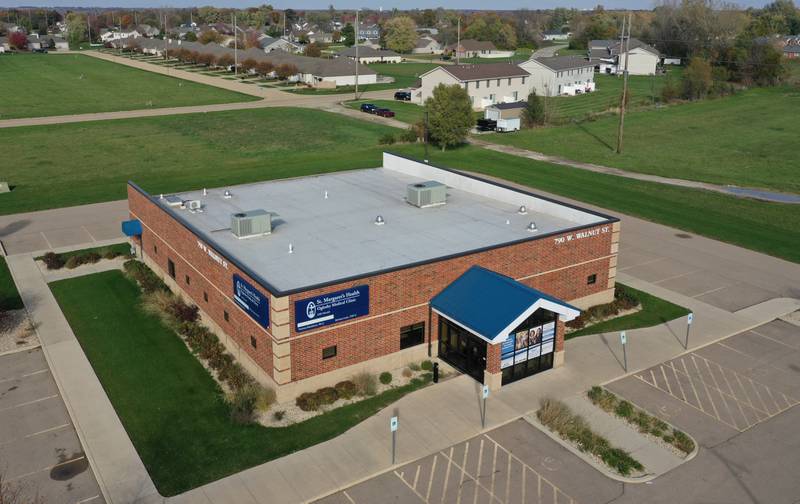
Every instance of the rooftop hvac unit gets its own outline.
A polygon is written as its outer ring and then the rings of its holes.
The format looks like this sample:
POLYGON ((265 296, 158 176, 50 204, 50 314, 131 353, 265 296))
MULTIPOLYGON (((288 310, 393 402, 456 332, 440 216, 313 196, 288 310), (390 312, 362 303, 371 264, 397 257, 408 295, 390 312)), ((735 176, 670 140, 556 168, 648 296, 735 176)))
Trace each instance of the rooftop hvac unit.
POLYGON ((201 211, 202 209, 202 204, 200 200, 190 200, 186 202, 187 209, 193 212, 201 211))
POLYGON ((407 202, 420 208, 446 204, 446 185, 435 181, 427 181, 425 182, 410 184, 407 187, 407 202))
POLYGON ((240 239, 255 237, 265 235, 271 233, 271 214, 265 210, 259 209, 245 212, 236 213, 231 215, 231 228, 233 235, 240 239))

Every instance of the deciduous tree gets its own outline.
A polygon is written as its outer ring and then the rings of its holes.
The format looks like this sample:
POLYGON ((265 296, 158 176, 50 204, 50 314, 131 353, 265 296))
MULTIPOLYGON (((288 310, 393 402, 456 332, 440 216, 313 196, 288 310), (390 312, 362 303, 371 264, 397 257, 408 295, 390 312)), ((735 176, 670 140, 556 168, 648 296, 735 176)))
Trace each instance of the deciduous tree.
POLYGON ((448 147, 454 146, 463 143, 474 124, 474 120, 471 102, 467 91, 458 85, 449 85, 439 84, 433 91, 433 95, 425 101, 425 109, 428 114, 428 128, 431 139, 439 145, 443 151, 448 147))
MULTIPOLYGON (((224 54, 216 58, 216 65, 223 68, 228 68, 235 64, 234 57, 229 54, 224 54)), ((205 64, 210 64, 209 62, 205 64)))
POLYGON ((285 80, 293 76, 298 74, 298 68, 292 64, 285 63, 278 66, 275 70, 277 75, 281 80, 285 80))
POLYGON ((256 68, 256 72, 261 76, 266 78, 270 74, 273 72, 274 68, 273 64, 267 61, 262 61, 257 64, 256 68))
POLYGON ((539 126, 544 124, 546 120, 544 103, 541 98, 537 95, 535 91, 532 91, 528 96, 526 106, 522 114, 522 119, 524 126, 529 127, 539 126))
POLYGON ((683 77, 683 96, 688 99, 695 100, 705 98, 713 83, 711 66, 707 59, 696 56, 691 59, 684 72, 683 77))
POLYGON ((321 57, 321 49, 319 45, 315 42, 305 45, 304 51, 304 55, 310 57, 321 57))
POLYGON ((355 31, 352 24, 348 23, 342 30, 341 33, 343 37, 344 41, 343 42, 345 46, 350 47, 355 44, 355 31))
POLYGON ((256 68, 257 64, 256 60, 252 58, 248 58, 241 62, 241 68, 243 72, 248 73, 256 68))
POLYGON ((198 41, 203 44, 213 43, 211 42, 220 43, 224 39, 223 35, 214 30, 207 30, 202 32, 198 38, 198 41))
POLYGON ((400 53, 409 53, 415 46, 417 37, 416 26, 415 22, 409 16, 397 16, 387 21, 384 26, 386 46, 390 49, 400 53))
POLYGON ((28 43, 26 34, 20 31, 15 31, 10 34, 8 38, 10 46, 19 50, 26 48, 28 43))

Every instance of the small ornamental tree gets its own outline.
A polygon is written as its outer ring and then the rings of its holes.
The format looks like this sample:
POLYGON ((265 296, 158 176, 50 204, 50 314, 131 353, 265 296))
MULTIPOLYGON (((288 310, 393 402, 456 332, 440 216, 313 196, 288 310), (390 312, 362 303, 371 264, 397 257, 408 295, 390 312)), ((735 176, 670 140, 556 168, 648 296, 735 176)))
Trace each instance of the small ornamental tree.
POLYGON ((271 62, 265 61, 261 61, 263 62, 258 62, 256 68, 256 72, 261 76, 265 78, 269 76, 274 70, 274 66, 271 62))
POLYGON ((225 54, 220 56, 216 60, 216 66, 221 67, 227 69, 233 65, 234 65, 234 57, 229 54, 225 54))
POLYGON ((299 71, 295 65, 285 63, 278 66, 275 70, 277 75, 281 80, 285 80, 292 76, 296 75, 299 71))
POLYGON ((25 49, 28 43, 27 38, 24 32, 19 31, 15 31, 10 34, 8 38, 9 44, 10 46, 19 50, 25 49))
POLYGON ((200 62, 200 53, 197 51, 191 51, 189 57, 189 59, 192 63, 197 64, 200 62))
POLYGON ((184 39, 188 42, 196 42, 197 40, 197 36, 194 32, 190 31, 185 34, 184 39))
POLYGON ((535 91, 532 91, 528 96, 526 106, 522 113, 522 121, 524 126, 529 128, 536 126, 543 125, 546 121, 544 104, 541 98, 537 95, 535 91))
POLYGON ((341 31, 341 35, 343 38, 343 42, 345 46, 350 47, 355 44, 355 30, 352 24, 348 23, 341 31))
POLYGON ((257 61, 251 58, 248 58, 241 62, 241 69, 246 73, 250 73, 251 70, 254 70, 257 65, 257 61))
POLYGON ((208 53, 201 53, 198 57, 198 63, 208 66, 212 65, 214 62, 214 56, 208 53))
POLYGON ((438 84, 433 91, 433 95, 425 101, 425 109, 428 114, 428 128, 430 138, 441 147, 443 152, 448 147, 463 143, 474 124, 474 120, 471 101, 467 91, 458 85, 452 85, 438 84))
POLYGON ((685 99, 695 100, 705 98, 709 91, 713 83, 712 76, 712 68, 708 60, 700 57, 692 57, 683 74, 683 95, 685 99))
POLYGON ((321 56, 321 50, 319 45, 316 42, 308 44, 305 48, 304 51, 305 56, 311 57, 315 57, 317 58, 321 56))

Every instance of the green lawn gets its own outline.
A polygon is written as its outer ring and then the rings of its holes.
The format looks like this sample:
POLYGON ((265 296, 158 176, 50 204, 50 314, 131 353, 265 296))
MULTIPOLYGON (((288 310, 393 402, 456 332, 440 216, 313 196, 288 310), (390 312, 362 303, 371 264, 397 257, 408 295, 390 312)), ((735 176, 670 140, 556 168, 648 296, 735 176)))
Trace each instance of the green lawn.
POLYGON ((103 112, 140 109, 248 101, 258 98, 192 82, 160 75, 83 55, 67 54, 19 54, 0 57, 0 119, 103 112))
POLYGON ((729 97, 626 114, 624 154, 614 153, 619 118, 613 116, 566 126, 522 131, 511 135, 491 135, 487 140, 565 157, 570 159, 615 167, 638 172, 714 183, 767 188, 791 192, 800 192, 800 152, 797 148, 798 133, 797 120, 800 109, 800 89, 781 87, 754 89, 729 97))
MULTIPOLYGON (((468 146, 443 153, 432 148, 428 158, 434 163, 491 175, 598 206, 734 244, 800 263, 800 212, 796 205, 770 203, 732 197, 708 191, 695 190, 635 180, 550 164, 468 146)), ((424 149, 419 145, 407 145, 391 148, 402 154, 422 158, 424 149)))
POLYGON ((5 259, 4 257, 0 256, 0 311, 5 310, 15 310, 23 308, 24 306, 16 287, 5 259))
POLYGON ((382 108, 388 108, 395 112, 395 119, 410 124, 414 124, 424 119, 424 107, 407 102, 391 100, 359 100, 346 102, 346 106, 358 110, 362 103, 370 103, 382 108))
MULTIPOLYGON (((391 83, 383 83, 359 85, 359 92, 406 88, 415 85, 419 76, 420 75, 439 65, 424 63, 410 62, 412 63, 376 63, 367 65, 372 69, 381 75, 394 77, 395 81, 391 83)), ((354 86, 340 86, 334 89, 321 89, 302 87, 288 91, 297 94, 323 95, 330 94, 345 94, 354 92, 354 86)))
POLYGON ((388 132, 396 133, 396 129, 335 114, 302 108, 271 108, 248 110, 4 129, 0 139, 0 150, 6 160, 15 160, 4 165, 1 177, 13 186, 12 193, 0 195, 0 215, 126 198, 126 181, 132 180, 153 193, 170 192, 348 169, 381 166, 381 152, 377 139, 388 132))
POLYGON ((650 327, 670 321, 688 314, 690 310, 642 291, 617 283, 617 288, 626 291, 638 299, 641 305, 641 310, 635 313, 604 321, 567 334, 566 339, 592 334, 614 332, 650 327))
POLYGON ((281 428, 265 428, 259 425, 240 426, 232 423, 217 384, 174 332, 164 326, 159 318, 140 309, 140 289, 119 271, 111 271, 50 283, 51 289, 161 495, 170 496, 335 437, 422 385, 416 384, 392 389, 382 394, 332 411, 293 426, 281 428))

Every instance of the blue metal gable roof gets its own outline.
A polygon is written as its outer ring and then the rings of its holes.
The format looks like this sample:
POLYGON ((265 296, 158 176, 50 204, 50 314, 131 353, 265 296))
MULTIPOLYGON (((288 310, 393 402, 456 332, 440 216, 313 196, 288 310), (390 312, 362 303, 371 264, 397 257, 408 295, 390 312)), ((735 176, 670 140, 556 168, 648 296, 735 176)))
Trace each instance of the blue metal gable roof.
POLYGON ((514 329, 511 325, 527 312, 544 303, 546 308, 565 316, 568 320, 574 318, 580 310, 565 302, 518 282, 511 278, 478 266, 473 266, 432 299, 430 305, 434 310, 480 336, 495 343, 507 337, 508 332, 514 329))

